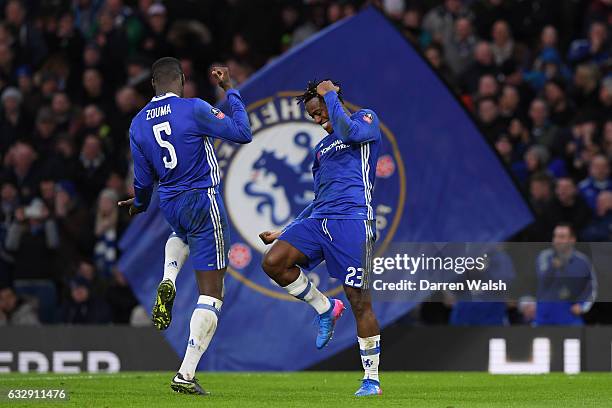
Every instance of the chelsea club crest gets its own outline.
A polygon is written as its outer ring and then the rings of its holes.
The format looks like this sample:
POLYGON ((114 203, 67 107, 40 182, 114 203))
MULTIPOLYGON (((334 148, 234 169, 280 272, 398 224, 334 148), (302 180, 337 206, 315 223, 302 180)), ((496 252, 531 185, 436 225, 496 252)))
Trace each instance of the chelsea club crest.
MULTIPOLYGON (((254 140, 247 145, 237 145, 223 141, 216 144, 217 156, 223 176, 222 193, 229 221, 232 246, 230 250, 228 273, 251 288, 266 295, 287 300, 294 300, 267 277, 260 267, 261 258, 267 247, 259 239, 258 234, 267 230, 280 230, 290 223, 314 198, 312 173, 313 149, 327 134, 322 127, 314 123, 301 104, 296 103, 295 96, 300 92, 281 92, 274 96, 255 102, 247 107, 254 140)), ((373 204, 376 211, 378 244, 384 246, 391 241, 404 207, 405 187, 403 164, 393 134, 382 124, 383 142, 377 166, 377 178, 374 188, 373 204)), ((324 264, 308 274, 314 283, 330 295, 342 289, 340 283, 328 276, 324 264)), ((344 103, 353 111, 359 108, 349 103, 344 103)))

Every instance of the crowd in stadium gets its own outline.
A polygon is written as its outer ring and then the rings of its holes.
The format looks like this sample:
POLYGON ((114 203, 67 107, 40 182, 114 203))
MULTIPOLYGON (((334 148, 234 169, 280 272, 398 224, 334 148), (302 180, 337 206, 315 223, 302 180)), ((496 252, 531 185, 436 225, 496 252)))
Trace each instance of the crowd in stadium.
POLYGON ((526 194, 537 216, 536 222, 514 239, 529 241, 550 241, 554 225, 569 221, 583 241, 612 241, 612 182, 609 175, 612 156, 612 32, 612 1, 503 0, 265 1, 233 0, 224 1, 82 0, 0 0, 0 135, 1 181, 0 264, 0 324, 30 324, 38 322, 93 323, 136 323, 147 319, 115 263, 120 255, 118 242, 129 220, 115 203, 133 195, 127 131, 132 117, 151 99, 150 64, 157 58, 170 55, 180 59, 186 76, 185 97, 200 97, 214 104, 224 95, 207 74, 214 63, 227 65, 237 86, 277 56, 328 25, 353 14, 369 2, 381 7, 405 37, 415 45, 466 106, 526 194), (25 280, 41 280, 48 285, 18 287, 25 280))

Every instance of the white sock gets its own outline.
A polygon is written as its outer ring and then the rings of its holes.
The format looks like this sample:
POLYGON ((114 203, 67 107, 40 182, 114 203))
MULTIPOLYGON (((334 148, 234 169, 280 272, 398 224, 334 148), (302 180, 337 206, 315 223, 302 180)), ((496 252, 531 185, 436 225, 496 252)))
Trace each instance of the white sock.
POLYGON ((369 379, 379 381, 379 377, 378 370, 380 354, 380 335, 364 338, 358 337, 361 358, 364 371, 364 379, 369 379))
POLYGON ((284 287, 285 290, 291 295, 306 302, 310 305, 320 314, 327 312, 331 306, 330 300, 318 290, 315 286, 301 270, 300 274, 295 281, 284 287))
POLYGON ((221 300, 208 296, 201 295, 198 300, 198 303, 192 315, 190 326, 190 336, 185 355, 181 366, 179 372, 185 379, 190 380, 194 378, 197 366, 203 354, 206 350, 215 332, 217 325, 219 313, 223 302, 221 300))
POLYGON ((176 284, 175 282, 178 274, 184 263, 189 255, 189 247, 183 240, 173 233, 168 239, 165 246, 165 255, 164 272, 162 280, 170 279, 176 288, 176 284))

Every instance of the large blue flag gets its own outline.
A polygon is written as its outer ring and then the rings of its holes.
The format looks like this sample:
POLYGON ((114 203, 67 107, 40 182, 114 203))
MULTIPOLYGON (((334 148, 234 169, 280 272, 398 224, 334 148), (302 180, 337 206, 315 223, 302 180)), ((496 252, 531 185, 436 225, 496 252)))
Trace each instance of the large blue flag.
MULTIPOLYGON (((314 312, 310 307, 291 298, 265 275, 260 266, 264 248, 257 236, 261 231, 282 228, 313 199, 310 151, 324 135, 324 131, 312 122, 294 97, 312 79, 331 78, 340 82, 347 106, 351 108, 366 107, 374 110, 381 120, 384 138, 373 196, 377 220, 378 250, 382 251, 390 242, 457 241, 487 242, 503 240, 531 222, 531 213, 506 171, 464 110, 441 81, 400 33, 375 9, 370 9, 330 27, 260 70, 240 90, 247 104, 254 136, 252 144, 241 146, 221 142, 216 148, 223 175, 223 195, 231 226, 231 251, 224 304, 216 334, 199 367, 214 370, 296 370, 306 368, 350 346, 357 351, 355 322, 350 311, 339 321, 334 338, 323 351, 315 349, 316 328, 313 324, 314 312)), ((162 274, 164 245, 170 231, 154 201, 149 210, 132 223, 122 240, 123 255, 120 265, 141 303, 150 310, 162 274)), ((189 320, 198 296, 191 265, 188 261, 179 276, 172 324, 165 335, 181 357, 184 353, 189 333, 189 320)), ((411 309, 414 303, 376 303, 375 309, 383 328, 411 309)), ((323 291, 343 297, 340 282, 330 279, 323 265, 309 275, 323 291)))

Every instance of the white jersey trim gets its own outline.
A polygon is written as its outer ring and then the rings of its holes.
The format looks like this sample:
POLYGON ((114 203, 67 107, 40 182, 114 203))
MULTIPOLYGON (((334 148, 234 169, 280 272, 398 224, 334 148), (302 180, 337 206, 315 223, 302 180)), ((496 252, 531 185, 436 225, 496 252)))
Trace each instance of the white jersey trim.
POLYGON ((364 187, 364 195, 365 203, 367 207, 367 214, 368 220, 373 220, 373 210, 371 206, 371 184, 369 179, 370 163, 369 165, 370 151, 370 147, 369 143, 361 144, 361 155, 362 175, 362 179, 364 187))
POLYGON ((167 92, 167 93, 157 96, 153 97, 150 102, 154 102, 165 99, 169 97, 179 97, 179 96, 171 92, 167 92))

